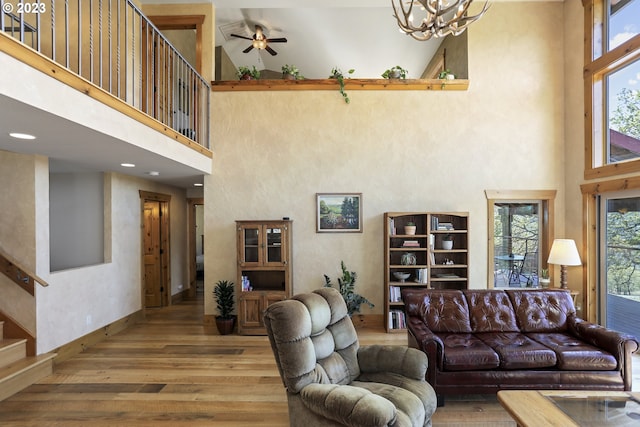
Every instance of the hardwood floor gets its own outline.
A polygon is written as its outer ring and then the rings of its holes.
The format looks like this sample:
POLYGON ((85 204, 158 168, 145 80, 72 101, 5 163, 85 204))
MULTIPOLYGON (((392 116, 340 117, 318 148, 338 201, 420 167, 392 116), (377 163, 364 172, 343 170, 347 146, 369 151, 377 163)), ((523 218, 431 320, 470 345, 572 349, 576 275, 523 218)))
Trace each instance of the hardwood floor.
MULTIPOLYGON (((202 319, 202 301, 195 299, 166 308, 147 311, 147 320, 124 331, 72 358, 55 366, 54 374, 0 403, 0 426, 8 426, 126 427, 158 426, 222 426, 229 427, 254 425, 281 427, 288 426, 286 398, 267 338, 235 335, 219 336, 215 327, 204 327, 202 319)), ((458 398, 448 398, 445 406, 438 409, 433 419, 434 426, 516 426, 493 396, 465 396, 458 398)), ((407 343, 405 334, 387 334, 381 331, 358 330, 361 344, 382 343, 401 345, 407 343)), ((640 377, 636 371, 635 384, 640 384, 640 377)))

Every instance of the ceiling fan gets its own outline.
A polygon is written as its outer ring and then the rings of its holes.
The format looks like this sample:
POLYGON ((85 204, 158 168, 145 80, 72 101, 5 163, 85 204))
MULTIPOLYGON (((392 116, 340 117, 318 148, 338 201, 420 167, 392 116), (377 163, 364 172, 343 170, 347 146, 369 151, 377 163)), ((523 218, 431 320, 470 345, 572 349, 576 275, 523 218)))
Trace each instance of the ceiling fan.
POLYGON ((286 43, 288 39, 284 38, 274 38, 270 39, 265 36, 262 27, 259 25, 255 25, 255 33, 252 38, 247 37, 235 34, 230 34, 230 36, 253 41, 251 45, 242 52, 247 53, 254 48, 259 49, 264 49, 272 55, 277 55, 277 52, 268 46, 268 43, 286 43))

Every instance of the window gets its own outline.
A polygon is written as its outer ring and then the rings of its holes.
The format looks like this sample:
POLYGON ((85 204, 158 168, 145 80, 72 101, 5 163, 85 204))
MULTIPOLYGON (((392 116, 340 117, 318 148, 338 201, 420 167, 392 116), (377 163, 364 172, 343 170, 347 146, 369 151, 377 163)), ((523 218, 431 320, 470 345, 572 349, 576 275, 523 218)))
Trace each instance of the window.
POLYGON ((506 287, 535 287, 539 284, 538 280, 541 269, 547 268, 546 262, 552 237, 553 202, 555 197, 556 191, 501 191, 487 190, 489 224, 488 229, 489 236, 488 257, 488 283, 495 288, 506 287))
POLYGON ((585 66, 585 103, 591 106, 585 125, 587 155, 585 169, 585 179, 640 171, 640 18, 640 0, 591 0, 593 7, 585 7, 585 20, 589 42, 586 48, 590 54, 585 66))

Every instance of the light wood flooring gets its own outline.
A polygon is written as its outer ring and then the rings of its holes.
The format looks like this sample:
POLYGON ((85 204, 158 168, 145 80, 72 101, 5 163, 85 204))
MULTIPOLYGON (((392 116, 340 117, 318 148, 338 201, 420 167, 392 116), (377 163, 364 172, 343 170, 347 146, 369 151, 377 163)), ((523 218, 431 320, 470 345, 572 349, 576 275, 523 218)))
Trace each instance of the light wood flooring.
MULTIPOLYGON (((128 427, 233 426, 288 426, 286 398, 267 338, 263 336, 218 335, 216 328, 203 326, 201 298, 156 310, 148 310, 145 322, 136 325, 55 366, 54 374, 0 403, 0 426, 128 427)), ((437 409, 433 422, 434 426, 516 426, 493 396, 465 396, 457 398, 448 398, 445 406, 437 409)), ((361 343, 406 344, 406 336, 362 329, 358 331, 361 343)), ((640 384, 640 375, 635 375, 636 384, 640 384)))

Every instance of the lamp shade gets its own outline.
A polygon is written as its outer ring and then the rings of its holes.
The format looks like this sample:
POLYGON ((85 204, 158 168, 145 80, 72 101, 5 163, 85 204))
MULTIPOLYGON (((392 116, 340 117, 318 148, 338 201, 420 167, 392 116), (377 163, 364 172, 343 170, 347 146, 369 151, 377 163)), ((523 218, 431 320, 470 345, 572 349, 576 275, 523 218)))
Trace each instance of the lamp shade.
POLYGON ((552 264, 570 266, 582 265, 581 260, 574 240, 570 239, 555 239, 553 242, 548 259, 548 263, 552 264))

